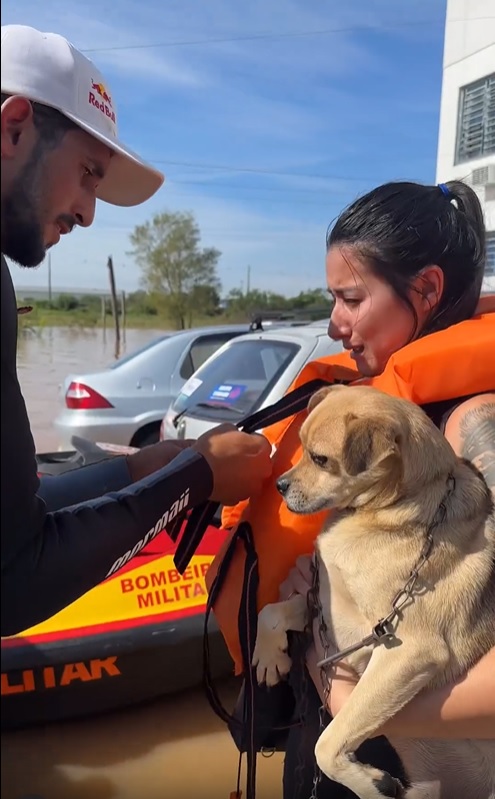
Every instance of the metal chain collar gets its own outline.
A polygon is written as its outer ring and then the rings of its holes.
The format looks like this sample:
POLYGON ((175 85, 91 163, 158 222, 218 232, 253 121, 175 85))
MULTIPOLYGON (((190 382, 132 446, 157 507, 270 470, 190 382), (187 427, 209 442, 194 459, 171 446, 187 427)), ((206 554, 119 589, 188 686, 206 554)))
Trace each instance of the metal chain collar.
MULTIPOLYGON (((320 641, 324 657, 316 664, 320 669, 323 691, 323 702, 319 710, 320 734, 325 728, 325 715, 328 711, 328 701, 331 690, 331 680, 328 675, 326 668, 342 660, 347 656, 372 644, 379 644, 395 635, 395 624, 400 620, 400 613, 403 607, 414 597, 414 593, 421 570, 427 562, 430 556, 434 541, 433 534, 435 529, 444 523, 447 512, 447 503, 455 488, 455 478, 451 473, 447 480, 447 490, 425 534, 425 540, 419 558, 412 569, 404 586, 393 599, 390 612, 373 627, 371 633, 356 644, 329 655, 330 646, 327 634, 328 629, 324 617, 319 590, 320 584, 317 557, 312 558, 311 568, 313 577, 312 586, 308 594, 308 605, 311 620, 318 619, 318 629, 320 641)), ((316 765, 313 790, 310 799, 317 799, 317 787, 321 779, 321 773, 316 765)))

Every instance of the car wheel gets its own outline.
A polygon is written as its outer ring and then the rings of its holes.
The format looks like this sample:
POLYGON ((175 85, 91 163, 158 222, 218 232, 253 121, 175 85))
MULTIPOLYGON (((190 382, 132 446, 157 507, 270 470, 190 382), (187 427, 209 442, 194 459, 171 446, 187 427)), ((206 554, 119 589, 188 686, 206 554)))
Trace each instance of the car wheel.
POLYGON ((160 429, 158 425, 156 428, 146 429, 141 432, 136 434, 131 445, 140 448, 157 443, 160 439, 160 429))

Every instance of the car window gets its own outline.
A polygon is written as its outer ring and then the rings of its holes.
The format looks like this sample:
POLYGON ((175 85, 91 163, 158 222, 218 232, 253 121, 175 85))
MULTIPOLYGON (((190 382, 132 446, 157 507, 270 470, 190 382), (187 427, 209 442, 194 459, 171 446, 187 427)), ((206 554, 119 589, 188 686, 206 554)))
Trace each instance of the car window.
POLYGON ((287 368, 300 348, 296 343, 272 340, 254 339, 235 342, 202 367, 187 381, 173 405, 173 410, 176 414, 186 412, 190 415, 214 419, 233 416, 241 418, 251 413, 262 403, 264 398, 287 368))
POLYGON ((171 338, 171 335, 164 335, 153 339, 138 349, 134 350, 110 364, 109 368, 113 370, 117 369, 142 354, 166 340, 171 338))
POLYGON ((209 335, 198 337, 192 344, 180 368, 180 374, 182 378, 186 380, 192 376, 194 372, 198 370, 212 354, 224 344, 238 334, 233 332, 219 334, 209 335))

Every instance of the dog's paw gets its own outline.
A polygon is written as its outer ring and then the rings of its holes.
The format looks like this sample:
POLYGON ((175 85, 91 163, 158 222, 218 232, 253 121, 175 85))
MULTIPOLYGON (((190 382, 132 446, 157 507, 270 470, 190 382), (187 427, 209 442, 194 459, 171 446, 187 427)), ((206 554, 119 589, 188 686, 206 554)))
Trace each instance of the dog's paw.
POLYGON ((260 685, 264 683, 269 687, 272 687, 279 683, 289 672, 291 667, 291 659, 287 653, 288 642, 286 633, 274 636, 272 630, 272 635, 268 636, 259 633, 257 639, 253 657, 252 664, 256 669, 257 680, 260 685))
POLYGON ((387 797, 391 797, 394 799, 403 799, 405 796, 405 790, 401 781, 384 771, 383 774, 379 779, 373 779, 373 784, 381 796, 387 797))
POLYGON ((403 784, 397 779, 386 772, 372 766, 360 762, 354 753, 341 751, 337 753, 331 751, 328 738, 324 738, 324 733, 317 742, 315 748, 315 754, 317 765, 325 776, 346 787, 361 799, 381 799, 386 796, 395 799, 405 799, 406 793, 403 784))

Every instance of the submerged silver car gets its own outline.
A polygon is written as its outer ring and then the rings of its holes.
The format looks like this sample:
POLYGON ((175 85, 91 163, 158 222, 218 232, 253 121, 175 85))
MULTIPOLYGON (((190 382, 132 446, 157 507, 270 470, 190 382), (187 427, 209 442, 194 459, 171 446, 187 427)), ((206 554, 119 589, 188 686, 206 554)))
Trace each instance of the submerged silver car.
POLYGON ((96 442, 141 447, 158 441, 160 426, 164 413, 180 392, 183 385, 204 362, 220 347, 235 337, 246 333, 250 326, 246 324, 198 328, 164 335, 115 362, 107 369, 93 373, 68 375, 62 387, 62 397, 65 407, 53 423, 59 437, 60 449, 73 450, 71 440, 74 435, 96 442))
POLYGON ((194 439, 218 424, 225 422, 237 423, 250 414, 275 402, 284 395, 299 373, 308 362, 317 358, 342 352, 342 345, 328 338, 328 321, 324 320, 298 328, 275 329, 239 337, 227 343, 206 361, 182 387, 177 399, 171 405, 163 420, 161 438, 187 438, 194 439))

